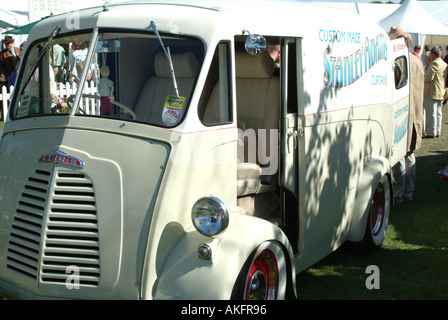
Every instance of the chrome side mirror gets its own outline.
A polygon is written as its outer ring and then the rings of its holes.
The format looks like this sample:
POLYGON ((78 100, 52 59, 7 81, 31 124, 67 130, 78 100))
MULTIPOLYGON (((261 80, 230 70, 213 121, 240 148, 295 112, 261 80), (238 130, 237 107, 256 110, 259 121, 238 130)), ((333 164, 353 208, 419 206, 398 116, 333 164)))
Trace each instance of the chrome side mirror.
POLYGON ((266 50, 266 41, 264 37, 258 34, 250 34, 250 32, 246 30, 243 30, 243 34, 247 32, 248 34, 249 32, 249 37, 246 39, 245 48, 248 53, 252 55, 257 55, 261 53, 266 50))

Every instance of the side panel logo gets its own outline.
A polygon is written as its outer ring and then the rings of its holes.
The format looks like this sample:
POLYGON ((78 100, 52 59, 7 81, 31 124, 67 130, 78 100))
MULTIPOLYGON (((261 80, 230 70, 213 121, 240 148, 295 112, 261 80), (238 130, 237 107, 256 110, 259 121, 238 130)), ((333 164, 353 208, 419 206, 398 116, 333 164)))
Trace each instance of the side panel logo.
POLYGON ((39 158, 39 163, 58 163, 65 164, 77 167, 82 168, 84 167, 84 163, 83 161, 68 155, 64 152, 58 150, 50 153, 39 158))

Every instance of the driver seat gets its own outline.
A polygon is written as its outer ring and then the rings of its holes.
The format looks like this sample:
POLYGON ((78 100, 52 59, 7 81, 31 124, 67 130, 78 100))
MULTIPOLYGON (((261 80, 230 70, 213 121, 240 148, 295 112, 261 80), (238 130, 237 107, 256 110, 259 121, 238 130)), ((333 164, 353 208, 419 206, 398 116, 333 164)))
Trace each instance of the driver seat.
MULTIPOLYGON (((135 112, 137 120, 159 125, 166 126, 162 120, 162 114, 167 96, 175 94, 169 62, 164 52, 157 52, 154 61, 154 69, 155 75, 147 80, 141 91, 136 103, 135 112)), ((199 66, 198 60, 192 52, 187 52, 179 54, 171 54, 179 93, 179 95, 185 97, 187 103, 190 97, 199 66)))
MULTIPOLYGON (((275 166, 275 163, 260 163, 258 156, 256 160, 252 161, 244 155, 251 149, 252 154, 257 154, 268 155, 271 148, 270 144, 271 134, 278 134, 280 111, 280 79, 275 75, 275 63, 268 53, 264 52, 260 55, 252 56, 244 52, 236 52, 235 56, 236 70, 236 90, 238 125, 242 131, 250 134, 255 132, 255 137, 250 144, 245 143, 244 137, 237 142, 241 144, 245 153, 239 152, 238 156, 237 175, 237 194, 239 197, 252 194, 258 194, 273 191, 278 185, 278 176, 275 172, 267 175, 262 174, 262 168, 268 165, 275 166), (264 130, 266 133, 266 139, 260 141, 259 130, 264 130), (256 141, 256 150, 253 148, 254 140, 256 141), (247 129, 253 129, 253 131, 244 131, 247 129), (269 131, 276 128, 276 131, 269 131)), ((278 136, 271 137, 277 145, 278 142, 278 136)), ((277 163, 278 155, 270 155, 277 163)))

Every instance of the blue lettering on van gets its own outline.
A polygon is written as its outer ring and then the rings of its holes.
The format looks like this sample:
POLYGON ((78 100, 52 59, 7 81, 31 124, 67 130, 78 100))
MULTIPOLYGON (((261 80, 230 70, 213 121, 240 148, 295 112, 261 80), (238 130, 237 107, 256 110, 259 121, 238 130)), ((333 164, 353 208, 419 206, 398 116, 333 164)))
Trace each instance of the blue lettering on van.
POLYGON ((407 114, 409 110, 409 105, 405 105, 394 113, 394 119, 396 119, 403 115, 405 112, 407 116, 407 114))
MULTIPOLYGON (((331 55, 328 48, 325 50, 323 60, 325 70, 324 79, 324 85, 336 88, 342 88, 350 85, 354 83, 364 75, 375 65, 380 61, 387 59, 387 46, 386 37, 383 33, 371 39, 367 37, 365 40, 365 47, 363 47, 346 56, 335 56, 331 55)), ((383 75, 378 75, 382 78, 375 78, 375 85, 381 84, 386 86, 387 82, 387 76, 383 75)))
POLYGON ((399 125, 396 125, 394 131, 394 143, 397 143, 406 136, 408 125, 408 117, 406 117, 403 122, 399 125))
POLYGON ((345 31, 333 30, 325 30, 321 29, 319 32, 319 40, 323 42, 345 42, 346 40, 346 33, 345 31))
POLYGON ((408 116, 409 106, 408 104, 395 111, 394 116, 395 121, 402 116, 403 120, 399 125, 395 125, 394 132, 394 143, 398 143, 404 136, 405 138, 408 128, 408 116))
POLYGON ((348 31, 336 30, 329 30, 321 29, 319 32, 319 40, 322 42, 335 42, 342 43, 340 42, 347 43, 361 43, 361 33, 357 32, 348 31))
POLYGON ((379 86, 383 85, 386 86, 387 84, 387 75, 372 75, 371 80, 371 84, 375 86, 379 86))

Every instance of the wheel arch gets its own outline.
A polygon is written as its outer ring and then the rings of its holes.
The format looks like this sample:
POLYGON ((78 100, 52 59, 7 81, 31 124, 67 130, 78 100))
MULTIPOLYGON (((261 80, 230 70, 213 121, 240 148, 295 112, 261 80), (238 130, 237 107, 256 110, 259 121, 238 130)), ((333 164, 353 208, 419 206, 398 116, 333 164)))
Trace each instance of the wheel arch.
POLYGON ((369 211, 369 202, 373 195, 378 184, 385 175, 388 181, 390 192, 390 201, 393 201, 393 191, 390 162, 385 157, 370 157, 367 161, 359 181, 356 193, 355 202, 351 218, 350 228, 347 240, 354 242, 360 242, 364 238, 365 232, 365 227, 367 222, 369 211))
POLYGON ((203 299, 222 300, 229 300, 235 284, 240 273, 246 262, 254 253, 261 244, 268 241, 272 241, 278 243, 282 249, 286 261, 287 273, 287 282, 290 286, 289 290, 296 296, 296 279, 293 251, 286 236, 281 229, 268 221, 245 214, 237 213, 231 213, 228 229, 221 234, 213 238, 202 236, 193 227, 188 229, 172 251, 166 261, 158 278, 154 293, 154 299, 178 299, 199 300, 203 299), (198 257, 198 246, 204 243, 208 244, 213 252, 211 259, 205 260, 198 257))
POLYGON ((249 270, 257 254, 261 250, 259 249, 263 247, 268 243, 272 243, 277 244, 282 251, 285 260, 286 274, 285 295, 284 299, 292 300, 297 299, 295 265, 292 257, 288 258, 289 252, 285 245, 275 240, 267 240, 255 248, 247 259, 242 267, 236 280, 232 292, 231 296, 231 300, 241 300, 241 298, 244 294, 244 287, 241 286, 241 284, 246 284, 246 277, 249 270))

